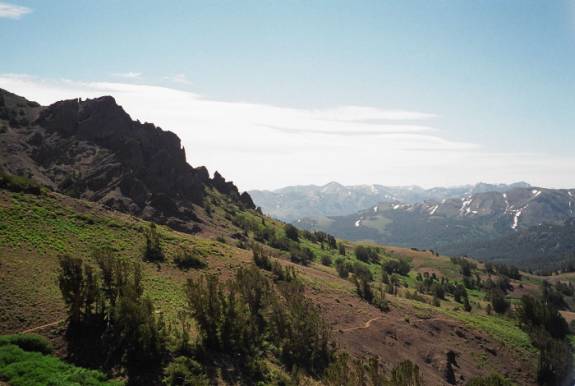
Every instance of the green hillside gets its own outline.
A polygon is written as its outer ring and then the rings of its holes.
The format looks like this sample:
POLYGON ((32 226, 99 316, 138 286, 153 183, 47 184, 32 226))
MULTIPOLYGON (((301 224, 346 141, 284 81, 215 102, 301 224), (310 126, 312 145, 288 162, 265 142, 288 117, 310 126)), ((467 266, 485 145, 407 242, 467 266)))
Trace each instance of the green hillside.
MULTIPOLYGON (((59 256, 80 258, 88 265, 97 266, 93 251, 109 245, 116 255, 141 264, 144 294, 153 304, 156 313, 168 327, 168 342, 181 335, 182 311, 190 310, 185 289, 187 279, 198 280, 206 274, 214 274, 224 286, 234 278, 238 269, 253 266, 253 247, 270 265, 259 262, 261 275, 270 278, 282 297, 286 269, 292 269, 305 289, 305 296, 322 310, 321 315, 331 330, 330 339, 338 345, 340 351, 364 358, 374 355, 384 368, 390 369, 402 360, 410 360, 418 365, 425 384, 436 384, 444 379, 446 352, 456 351, 459 367, 452 370, 466 379, 498 372, 524 384, 534 384, 537 352, 525 330, 521 328, 510 309, 499 314, 492 309, 488 289, 476 284, 500 277, 496 269, 489 274, 484 266, 470 262, 468 276, 462 275, 464 263, 432 252, 385 246, 354 243, 336 240, 327 234, 296 231, 253 210, 241 209, 215 191, 209 193, 210 210, 196 209, 204 224, 204 231, 195 235, 177 232, 162 226, 157 227, 163 259, 159 261, 143 260, 149 223, 129 215, 106 209, 100 205, 47 191, 35 194, 2 190, 0 194, 0 255, 2 267, 0 285, 1 307, 0 332, 7 334, 49 325, 34 331, 50 336, 62 348, 57 354, 72 361, 70 343, 62 339, 68 316, 58 284, 59 256), (390 350, 381 341, 402 342, 401 349, 390 350), (192 268, 181 269, 183 256, 192 256, 192 268), (398 261, 404 261, 408 273, 396 271, 398 261), (454 288, 464 292, 454 295, 454 288)), ((307 369, 294 378, 292 365, 274 348, 258 356, 265 371, 255 377, 272 383, 291 378, 329 384, 328 373, 307 369)), ((254 374, 238 368, 233 381, 221 372, 222 360, 233 366, 234 361, 220 356, 198 362, 199 369, 214 382, 250 382, 254 374)), ((524 276, 519 280, 507 279, 512 288, 505 296, 512 305, 524 294, 537 294, 542 281, 540 277, 524 276)), ((197 324, 185 322, 192 346, 201 347, 202 331, 197 324)), ((125 371, 117 367, 108 375, 123 378, 125 371)), ((174 360, 178 357, 170 342, 169 356, 174 360)), ((202 358, 194 348, 192 358, 202 358)))

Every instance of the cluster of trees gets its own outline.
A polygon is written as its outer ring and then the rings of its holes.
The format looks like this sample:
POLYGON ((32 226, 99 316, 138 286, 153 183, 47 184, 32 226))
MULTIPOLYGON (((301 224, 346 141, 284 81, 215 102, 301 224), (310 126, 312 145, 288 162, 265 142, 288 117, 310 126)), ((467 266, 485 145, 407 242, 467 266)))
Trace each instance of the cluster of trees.
POLYGON ((568 284, 560 282, 556 282, 554 286, 549 283, 545 281, 542 285, 542 296, 546 303, 559 310, 565 310, 569 309, 569 307, 563 296, 573 296, 573 287, 571 283, 568 284))
POLYGON ((513 290, 513 288, 508 277, 500 275, 494 280, 490 277, 482 283, 481 287, 487 294, 487 298, 490 302, 490 305, 487 310, 488 314, 492 310, 499 314, 505 314, 510 308, 510 303, 507 299, 506 296, 509 291, 513 290))
MULTIPOLYGON (((463 276, 463 287, 470 289, 483 289, 487 294, 486 296, 490 303, 487 310, 489 314, 492 310, 500 314, 506 313, 510 308, 510 303, 506 298, 506 294, 513 289, 510 279, 521 279, 520 273, 517 267, 510 265, 487 262, 485 265, 485 272, 490 275, 488 279, 482 281, 477 272, 473 278, 473 272, 477 269, 477 265, 473 262, 465 258, 459 257, 452 257, 451 262, 460 266, 461 272, 463 276), (492 279, 491 274, 497 275, 492 279)), ((470 309, 466 291, 464 297, 458 296, 463 302, 465 309, 470 309)), ((448 291, 451 293, 455 295, 454 291, 448 291)))
POLYGON ((240 214, 235 216, 232 220, 234 224, 244 229, 244 235, 246 239, 249 231, 253 232, 255 240, 261 243, 269 245, 273 248, 288 252, 292 261, 299 264, 308 265, 315 259, 315 255, 311 249, 300 244, 300 232, 297 228, 290 224, 285 224, 283 232, 277 231, 273 224, 266 224, 263 216, 260 221, 244 214, 240 214))
POLYGON ((254 250, 254 260, 263 268, 270 271, 279 284, 275 285, 254 266, 239 269, 233 279, 224 285, 211 275, 188 281, 185 287, 189 309, 183 314, 181 331, 176 334, 177 345, 163 320, 155 311, 152 302, 143 295, 141 264, 115 256, 111 249, 103 248, 94 254, 95 267, 78 258, 61 257, 58 281, 69 314, 68 333, 71 355, 76 362, 98 367, 109 372, 126 371, 129 384, 157 384, 163 375, 165 384, 209 385, 204 365, 196 361, 218 355, 237 366, 243 376, 250 380, 263 379, 266 375, 264 358, 275 355, 288 370, 302 370, 316 377, 321 376, 332 360, 335 351, 330 339, 330 330, 313 304, 303 296, 303 286, 297 279, 293 268, 284 268, 262 250, 254 250), (201 339, 200 345, 192 350, 189 341, 189 324, 185 315, 191 315, 197 324, 201 339))
POLYGON ((451 257, 451 259, 450 259, 452 263, 460 266, 460 268, 461 272, 464 277, 471 277, 472 273, 472 271, 476 269, 477 265, 473 262, 465 258, 461 257, 451 257))
POLYGON ((356 246, 354 251, 357 258, 362 261, 368 263, 375 263, 379 262, 380 258, 379 252, 378 248, 365 246, 361 245, 356 246))
POLYGON ((303 236, 310 241, 316 243, 320 244, 323 249, 324 245, 330 249, 334 249, 338 248, 337 242, 334 236, 327 233, 320 231, 316 231, 312 232, 305 230, 307 231, 303 231, 303 236))
POLYGON ((525 295, 522 298, 516 314, 523 328, 529 335, 534 346, 539 350, 538 371, 538 383, 542 385, 554 385, 559 384, 565 380, 566 376, 570 374, 572 365, 572 358, 571 347, 567 339, 569 331, 567 323, 553 304, 549 303, 545 297, 545 288, 541 297, 537 298, 525 295))
POLYGON ((385 271, 382 271, 382 284, 383 284, 385 288, 385 292, 386 292, 393 295, 397 295, 399 287, 402 285, 402 281, 399 274, 395 273, 390 275, 385 271))
POLYGON ((360 261, 352 261, 346 258, 340 257, 336 259, 335 264, 336 270, 341 278, 350 278, 351 273, 351 278, 356 287, 356 292, 362 299, 386 312, 389 308, 388 303, 385 298, 384 286, 380 283, 378 287, 375 291, 372 287, 372 283, 374 278, 369 265, 360 261))
POLYGON ((373 280, 372 274, 370 270, 368 265, 362 262, 348 260, 350 259, 340 257, 335 260, 335 264, 336 270, 338 274, 341 278, 348 278, 351 273, 355 276, 359 276, 368 278, 369 282, 373 280))
POLYGON ((303 265, 308 265, 315 259, 315 255, 311 249, 307 247, 298 244, 290 246, 289 250, 290 256, 291 261, 303 265))
POLYGON ((408 261, 404 259, 395 260, 394 258, 383 263, 382 266, 383 271, 390 275, 396 273, 402 276, 406 276, 409 274, 411 267, 408 261))
POLYGON ((294 268, 288 266, 284 267, 263 248, 258 245, 252 245, 253 260, 256 266, 264 270, 272 273, 276 281, 292 281, 297 279, 296 272, 294 268))
POLYGON ((297 228, 291 224, 286 224, 284 228, 285 233, 287 238, 296 242, 300 241, 299 240, 299 232, 297 228))
POLYGON ((468 294, 465 286, 459 283, 453 282, 444 277, 438 278, 435 273, 430 274, 424 271, 423 275, 419 272, 416 277, 416 288, 418 292, 428 294, 433 296, 433 303, 438 306, 440 300, 444 300, 447 294, 451 294, 456 302, 463 304, 465 311, 471 311, 471 306, 469 302, 468 294))
POLYGON ((110 249, 104 248, 95 253, 94 258, 97 264, 97 270, 81 259, 65 256, 60 258, 58 280, 61 293, 68 310, 69 321, 67 335, 69 339, 71 355, 79 362, 92 365, 96 363, 104 369, 109 371, 119 368, 125 369, 131 383, 138 384, 140 378, 153 379, 158 377, 165 361, 167 336, 165 326, 161 317, 157 317, 151 300, 143 296, 142 272, 139 264, 116 257, 110 249))
POLYGON ((214 276, 208 276, 195 280, 190 279, 185 287, 190 313, 196 321, 200 333, 202 347, 208 352, 226 356, 254 380, 263 379, 263 360, 267 351, 274 353, 288 369, 305 369, 309 374, 320 376, 329 365, 334 353, 334 349, 330 342, 330 331, 328 325, 324 322, 315 306, 303 296, 303 284, 295 280, 276 286, 253 266, 249 268, 240 268, 231 282, 223 284, 214 276))
POLYGON ((491 274, 497 273, 498 274, 506 277, 512 279, 519 280, 521 279, 521 275, 518 267, 511 265, 489 262, 485 262, 485 269, 486 273, 491 274))

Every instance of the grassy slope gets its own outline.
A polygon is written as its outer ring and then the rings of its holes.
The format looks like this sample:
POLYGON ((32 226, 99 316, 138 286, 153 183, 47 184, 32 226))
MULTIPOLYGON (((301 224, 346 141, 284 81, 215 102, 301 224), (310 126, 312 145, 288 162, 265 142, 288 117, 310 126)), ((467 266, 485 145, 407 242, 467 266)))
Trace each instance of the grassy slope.
MULTIPOLYGON (((0 191, 0 317, 0 333, 20 331, 64 318, 63 306, 56 283, 57 256, 67 254, 89 258, 92 249, 103 244, 110 244, 122 255, 139 260, 144 242, 142 231, 148 224, 144 221, 124 214, 103 209, 98 205, 51 193, 38 196, 0 191)), ((195 269, 184 273, 172 264, 173 256, 181 246, 195 250, 207 260, 208 266, 203 272, 214 273, 224 278, 229 277, 237 266, 251 261, 251 252, 231 246, 233 239, 226 237, 227 244, 210 239, 218 235, 228 236, 239 230, 228 221, 229 217, 223 207, 214 207, 211 220, 200 213, 208 222, 203 234, 197 236, 179 233, 164 227, 159 227, 167 261, 159 266, 149 263, 144 264, 145 291, 169 320, 173 319, 184 304, 182 286, 187 277, 199 274, 195 269)), ((461 311, 460 305, 450 300, 443 302, 441 308, 401 297, 388 296, 394 310, 390 315, 418 315, 422 313, 437 314, 485 334, 503 345, 510 345, 524 363, 533 363, 534 355, 526 335, 511 320, 497 316, 488 316, 476 306, 471 314, 461 311)), ((333 298, 336 313, 340 315, 348 313, 341 298, 363 310, 356 315, 345 315, 345 319, 334 318, 330 320, 336 329, 345 323, 361 323, 368 319, 368 314, 379 315, 379 311, 358 301, 352 284, 337 277, 334 268, 324 266, 316 262, 310 267, 296 267, 317 302, 333 298)), ((385 247, 385 258, 407 257, 418 272, 434 272, 452 279, 459 278, 458 269, 445 257, 401 248, 385 247)), ((302 243, 313 250, 317 256, 330 255, 335 258, 337 253, 323 248, 306 240, 302 243)), ((472 304, 476 305, 483 303, 483 293, 470 292, 472 304)), ((410 287, 414 284, 415 271, 405 281, 410 287)), ((274 224, 281 233, 281 223, 266 219, 267 224, 274 224)), ((372 271, 379 277, 379 267, 371 265, 372 271)), ((256 214, 247 213, 255 221, 261 221, 256 214)), ((348 258, 355 260, 353 254, 348 252, 348 258)), ((484 366, 478 359, 477 368, 484 366)), ((474 353, 479 359, 482 353, 474 353)), ((222 199, 214 196, 215 201, 222 199)), ((350 242, 348 248, 354 248, 350 242)))
MULTIPOLYGON (((56 281, 57 257, 64 253, 89 259, 93 250, 101 245, 110 245, 121 255, 130 258, 140 258, 145 240, 143 230, 149 225, 145 221, 117 212, 108 211, 93 203, 75 200, 53 193, 40 196, 0 191, 0 263, 2 267, 0 274, 0 292, 7 296, 0 297, 0 307, 4 312, 0 313, 0 331, 9 332, 50 322, 64 317, 63 307, 56 281)), ((231 257, 241 252, 224 244, 204 238, 176 232, 159 226, 163 246, 169 261, 160 267, 150 263, 144 264, 144 282, 147 293, 158 305, 161 310, 172 317, 183 304, 182 286, 188 274, 174 267, 170 262, 173 255, 182 247, 194 250, 210 259, 211 271, 217 272, 227 264, 239 262, 231 257)))

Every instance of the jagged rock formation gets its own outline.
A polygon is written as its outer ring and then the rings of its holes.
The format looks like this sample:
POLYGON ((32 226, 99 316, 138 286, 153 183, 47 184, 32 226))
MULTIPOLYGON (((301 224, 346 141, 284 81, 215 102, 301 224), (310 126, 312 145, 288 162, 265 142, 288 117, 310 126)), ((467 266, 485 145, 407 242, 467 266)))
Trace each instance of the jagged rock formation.
POLYGON ((28 177, 54 189, 74 196, 102 203, 112 208, 164 223, 182 230, 192 230, 194 222, 198 220, 194 213, 194 205, 202 205, 207 188, 214 188, 241 206, 247 208, 256 208, 247 192, 240 194, 233 182, 228 182, 218 173, 211 179, 205 167, 192 167, 186 161, 185 152, 177 135, 151 124, 135 121, 109 96, 85 100, 76 99, 57 102, 47 107, 43 107, 6 91, 0 89, 0 167, 9 173, 28 177))

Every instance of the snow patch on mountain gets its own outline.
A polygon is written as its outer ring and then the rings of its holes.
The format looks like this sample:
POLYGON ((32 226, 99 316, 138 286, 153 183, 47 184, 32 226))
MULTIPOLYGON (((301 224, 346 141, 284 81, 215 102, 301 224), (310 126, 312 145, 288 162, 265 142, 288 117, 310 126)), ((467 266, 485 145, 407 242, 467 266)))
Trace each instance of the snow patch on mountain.
POLYGON ((519 223, 519 219, 525 209, 527 209, 528 205, 526 205, 526 206, 515 211, 513 221, 513 223, 511 227, 512 229, 517 230, 519 223))
POLYGON ((471 213, 471 208, 470 206, 473 201, 473 198, 471 197, 461 198, 462 202, 462 205, 459 211, 459 214, 462 215, 467 215, 471 213))

